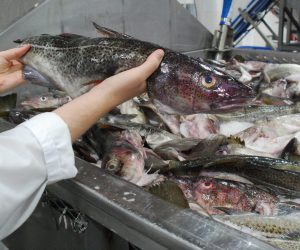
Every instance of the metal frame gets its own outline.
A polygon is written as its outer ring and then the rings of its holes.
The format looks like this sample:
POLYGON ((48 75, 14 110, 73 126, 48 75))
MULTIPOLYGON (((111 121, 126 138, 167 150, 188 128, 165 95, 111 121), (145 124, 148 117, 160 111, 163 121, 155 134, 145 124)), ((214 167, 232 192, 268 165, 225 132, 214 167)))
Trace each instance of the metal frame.
MULTIPOLYGON (((279 3, 279 20, 278 41, 278 50, 285 51, 299 51, 300 49, 299 43, 297 44, 291 44, 290 41, 290 35, 293 31, 292 27, 295 27, 299 37, 300 39, 300 26, 299 21, 297 21, 293 15, 293 8, 288 8, 288 5, 291 4, 291 1, 284 0, 280 0, 279 3), (286 27, 287 28, 286 39, 284 39, 284 27, 286 27), (283 41, 286 40, 286 42, 283 41)), ((295 7, 295 2, 293 2, 293 7, 295 7)), ((299 7, 299 2, 298 5, 299 7)))
MULTIPOLYGON (((266 43, 266 44, 274 49, 276 48, 274 46, 270 39, 266 36, 265 35, 258 26, 260 23, 261 22, 256 22, 253 20, 252 19, 248 13, 244 11, 240 8, 238 9, 241 15, 245 21, 249 22, 252 26, 258 33, 263 39, 266 43)), ((271 28, 269 26, 265 26, 269 29, 271 28)), ((272 34, 274 33, 272 30, 272 34)), ((239 42, 235 43, 238 44, 238 43, 239 42)))

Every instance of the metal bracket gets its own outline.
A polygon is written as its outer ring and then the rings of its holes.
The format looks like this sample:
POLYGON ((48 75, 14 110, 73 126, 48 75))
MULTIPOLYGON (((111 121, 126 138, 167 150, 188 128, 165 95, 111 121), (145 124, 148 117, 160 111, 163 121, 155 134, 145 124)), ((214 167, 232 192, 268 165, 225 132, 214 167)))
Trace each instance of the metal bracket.
POLYGON ((56 222, 57 228, 61 230, 61 224, 66 231, 70 225, 73 232, 80 234, 86 231, 86 230, 88 226, 88 221, 84 213, 75 209, 70 205, 66 202, 50 194, 48 193, 50 192, 45 191, 42 198, 42 203, 44 206, 47 205, 52 209, 53 209, 57 212, 52 214, 56 222), (59 214, 57 218, 57 213, 59 214))
POLYGON ((238 9, 241 15, 245 21, 249 22, 256 30, 263 39, 267 44, 268 45, 274 49, 275 49, 274 45, 272 43, 264 34, 259 28, 258 26, 259 22, 257 22, 253 21, 251 17, 249 16, 247 12, 244 11, 240 8, 238 9))

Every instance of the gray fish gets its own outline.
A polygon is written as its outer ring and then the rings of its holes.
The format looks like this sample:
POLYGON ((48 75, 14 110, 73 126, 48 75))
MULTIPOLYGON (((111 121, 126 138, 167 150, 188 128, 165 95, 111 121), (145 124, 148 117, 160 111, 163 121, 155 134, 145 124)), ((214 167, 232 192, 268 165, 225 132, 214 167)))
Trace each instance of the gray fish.
POLYGON ((133 131, 108 131, 94 128, 92 131, 95 140, 97 144, 96 146, 96 150, 98 154, 103 156, 101 167, 105 169, 113 174, 117 175, 124 179, 137 185, 142 186, 148 185, 164 178, 156 173, 151 174, 147 174, 144 168, 145 165, 144 160, 145 155, 142 144, 142 139, 139 134, 133 131))
POLYGON ((248 106, 236 111, 224 114, 216 114, 216 116, 221 122, 226 121, 230 121, 235 120, 249 122, 255 122, 258 120, 269 120, 274 118, 280 116, 298 113, 300 112, 300 103, 298 102, 292 105, 278 106, 269 105, 261 106, 248 106))
POLYGON ((230 155, 226 156, 203 157, 196 160, 178 162, 170 160, 168 169, 177 174, 185 175, 188 173, 195 175, 199 175, 203 170, 208 171, 224 172, 236 174, 249 180, 255 184, 269 187, 277 193, 289 197, 299 197, 300 193, 300 166, 299 162, 295 162, 279 159, 264 157, 240 155, 230 155))
POLYGON ((26 109, 44 109, 48 108, 48 109, 52 108, 53 109, 61 106, 71 101, 71 97, 64 95, 58 95, 55 93, 47 93, 36 96, 30 97, 21 102, 21 105, 26 109))
POLYGON ((201 141, 201 139, 193 138, 179 138, 181 139, 176 139, 172 140, 162 143, 155 147, 155 152, 164 159, 167 160, 183 160, 187 159, 188 155, 182 152, 185 151, 189 151, 196 147, 201 141))
POLYGON ((199 176, 195 177, 178 177, 174 176, 169 179, 177 183, 185 195, 187 199, 191 199, 195 201, 210 214, 217 214, 224 213, 218 208, 225 208, 232 209, 239 212, 254 212, 266 215, 273 215, 275 211, 275 206, 278 201, 278 198, 272 194, 265 191, 253 185, 232 181, 199 176))
POLYGON ((150 148, 154 149, 159 145, 165 142, 170 141, 176 139, 180 139, 181 137, 177 135, 175 135, 169 132, 150 125, 145 124, 141 124, 129 122, 117 123, 113 123, 107 122, 106 125, 107 125, 121 129, 125 130, 134 131, 136 132, 145 139, 147 143, 150 148))
POLYGON ((227 215, 220 215, 213 217, 217 220, 223 222, 236 228, 251 234, 255 236, 261 237, 281 239, 290 240, 299 240, 300 226, 300 213, 294 213, 294 214, 283 216, 260 216, 251 214, 227 215))
POLYGON ((155 147, 155 152, 159 155, 166 160, 184 160, 186 159, 191 160, 199 158, 205 156, 214 156, 217 151, 219 146, 227 142, 226 137, 221 135, 214 135, 205 139, 191 138, 183 138, 171 140, 164 143, 162 143, 155 147))
MULTIPOLYGON (((22 40, 22 44, 30 44, 32 49, 21 59, 25 66, 23 72, 25 79, 37 84, 59 89, 64 91, 73 98, 86 92, 93 86, 110 76, 142 64, 153 51, 161 47, 157 45, 131 38, 116 37, 104 38, 90 38, 77 35, 39 35, 22 40)), ((242 107, 253 99, 255 95, 252 90, 229 75, 215 68, 204 62, 165 48, 165 55, 159 68, 147 81, 148 94, 152 101, 159 109, 169 113, 180 113, 189 114, 203 112, 215 113, 223 112, 242 107)))

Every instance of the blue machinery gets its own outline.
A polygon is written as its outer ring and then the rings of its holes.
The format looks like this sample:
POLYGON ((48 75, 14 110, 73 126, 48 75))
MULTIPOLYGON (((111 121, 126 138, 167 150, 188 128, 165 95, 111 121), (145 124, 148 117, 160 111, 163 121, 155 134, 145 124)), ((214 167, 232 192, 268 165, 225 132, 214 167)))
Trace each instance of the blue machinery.
MULTIPOLYGON (((231 27, 234 31, 234 41, 239 41, 252 29, 251 25, 257 25, 261 20, 267 27, 273 33, 274 33, 267 23, 263 20, 264 15, 272 8, 275 1, 271 0, 252 0, 247 6, 244 10, 239 9, 240 13, 233 21, 231 24, 231 27)), ((266 40, 267 44, 270 42, 266 40)))
POLYGON ((267 23, 263 19, 264 15, 273 7, 276 1, 270 0, 251 0, 244 10, 239 9, 239 14, 231 23, 230 13, 232 2, 232 0, 223 0, 223 7, 220 24, 221 28, 221 33, 218 45, 219 54, 218 52, 217 59, 221 59, 222 55, 222 51, 224 51, 228 30, 229 26, 233 31, 233 40, 235 45, 239 43, 243 37, 247 35, 252 28, 255 28, 257 31, 265 41, 269 47, 274 48, 271 41, 265 36, 257 26, 262 21, 276 38, 277 37, 275 33, 267 23))

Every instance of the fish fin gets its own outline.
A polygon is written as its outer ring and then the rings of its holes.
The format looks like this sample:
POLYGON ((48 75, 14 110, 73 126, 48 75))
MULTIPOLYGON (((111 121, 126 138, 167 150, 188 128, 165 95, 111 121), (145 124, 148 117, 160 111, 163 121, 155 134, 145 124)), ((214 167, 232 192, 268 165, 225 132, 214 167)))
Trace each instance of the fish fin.
POLYGON ((287 160, 291 159, 290 158, 290 154, 295 152, 297 147, 297 140, 296 138, 292 138, 284 148, 280 156, 280 158, 287 160))
POLYGON ((101 26, 97 24, 94 22, 93 21, 93 26, 95 27, 97 31, 102 37, 111 38, 119 38, 128 39, 132 38, 131 36, 124 34, 118 32, 101 26))
POLYGON ((232 215, 242 214, 243 212, 233 209, 234 208, 222 207, 214 206, 213 208, 221 211, 225 213, 225 214, 232 215))
POLYGON ((185 208, 189 208, 189 205, 187 200, 183 192, 180 188, 175 182, 169 180, 165 180, 167 181, 162 182, 157 185, 151 186, 149 188, 149 192, 153 195, 155 195, 166 201, 167 201, 184 209, 185 208))
POLYGON ((19 44, 20 44, 25 40, 19 39, 17 39, 12 42, 19 44))
POLYGON ((34 84, 39 85, 50 88, 57 89, 58 89, 58 87, 50 81, 47 77, 43 75, 35 69, 34 68, 27 65, 26 64, 23 68, 22 75, 23 73, 23 78, 28 81, 29 81, 34 84))

